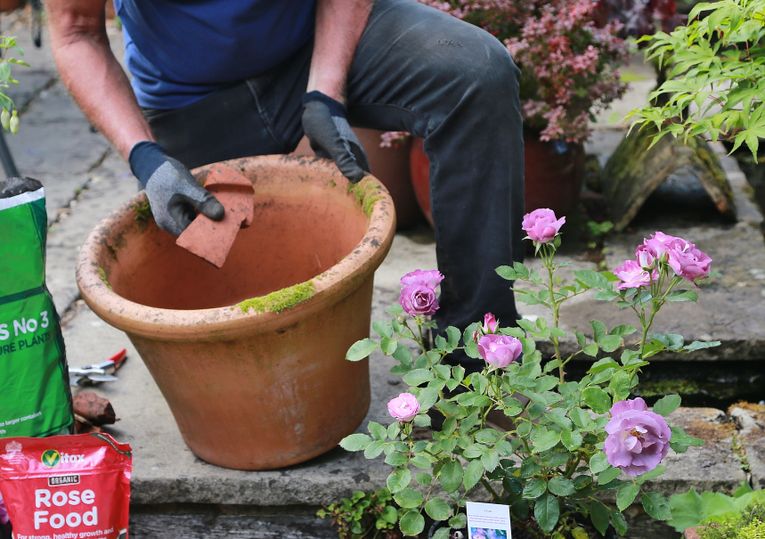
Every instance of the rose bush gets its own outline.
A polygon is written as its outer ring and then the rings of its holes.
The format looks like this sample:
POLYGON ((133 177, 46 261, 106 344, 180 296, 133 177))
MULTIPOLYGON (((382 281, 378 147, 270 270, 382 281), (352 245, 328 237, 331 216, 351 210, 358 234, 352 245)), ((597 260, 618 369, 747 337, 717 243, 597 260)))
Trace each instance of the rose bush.
MULTIPOLYGON (((569 281, 559 278, 555 254, 561 242, 559 230, 564 221, 545 209, 527 215, 523 223, 541 261, 542 272, 520 263, 497 268, 497 274, 511 282, 518 301, 548 307, 551 318, 520 319, 515 327, 502 327, 490 313, 461 331, 453 326, 432 337, 436 324, 421 309, 411 310, 410 293, 402 294, 400 304, 390 309, 391 320, 372 323, 376 338, 360 340, 348 350, 348 360, 361 360, 377 349, 397 360, 393 370, 410 388, 388 405, 394 422, 386 426, 373 421, 368 424, 368 433, 351 434, 340 443, 347 451, 363 451, 367 458, 383 457, 392 468, 386 484, 399 508, 397 525, 406 536, 423 532, 426 517, 446 523, 434 537, 446 539, 450 528, 464 528, 466 500, 489 500, 510 505, 514 524, 535 536, 582 537, 584 518, 603 535, 610 526, 623 536, 628 528, 622 512, 638 500, 646 512, 657 519, 670 518, 668 502, 661 494, 644 490, 647 481, 663 473, 662 460, 671 449, 679 453, 700 442, 664 419, 681 404, 677 394, 661 398, 649 409, 642 399, 630 399, 640 372, 651 357, 663 351, 688 352, 720 344, 712 341, 686 344, 679 335, 651 333, 655 316, 667 302, 696 300, 694 284, 709 271, 710 258, 686 240, 657 232, 636 249, 636 258, 624 264, 621 274, 577 269, 569 281), (559 342, 565 335, 559 325, 560 307, 567 301, 587 292, 635 313, 640 326, 620 325, 610 328, 600 321, 592 321, 592 335, 575 332, 578 350, 563 355, 559 342), (448 364, 444 359, 457 352, 486 362, 481 372, 467 373, 462 366, 448 364), (573 380, 565 371, 571 361, 588 355, 593 361, 585 375, 573 380), (553 354, 545 359, 536 345, 541 341, 551 341, 553 354), (499 413, 510 426, 506 431, 494 427, 490 420, 499 413), (433 414, 444 418, 438 429, 430 427, 433 414), (430 430, 413 438, 414 426, 430 430)), ((435 290, 442 277, 439 273, 416 271, 402 278, 402 290, 415 286, 435 290)))

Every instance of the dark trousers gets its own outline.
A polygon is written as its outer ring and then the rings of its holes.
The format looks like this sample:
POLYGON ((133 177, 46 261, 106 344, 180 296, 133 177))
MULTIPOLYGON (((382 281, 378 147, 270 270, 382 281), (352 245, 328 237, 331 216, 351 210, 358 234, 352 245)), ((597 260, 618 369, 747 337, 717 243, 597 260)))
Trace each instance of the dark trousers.
MULTIPOLYGON (((505 47, 497 39, 479 28, 411 0, 377 0, 357 48, 347 82, 348 120, 355 126, 409 132, 423 139, 430 162, 431 204, 435 226, 438 267, 446 277, 441 286, 440 309, 436 316, 440 327, 454 325, 463 328, 490 310, 507 326, 518 317, 509 283, 496 275, 495 267, 522 259, 521 220, 523 209, 523 150, 518 71, 505 47)), ((292 152, 301 138, 301 98, 305 91, 311 56, 310 47, 276 70, 220 91, 188 107, 170 111, 145 111, 153 132, 166 151, 189 167, 244 156, 292 152)))

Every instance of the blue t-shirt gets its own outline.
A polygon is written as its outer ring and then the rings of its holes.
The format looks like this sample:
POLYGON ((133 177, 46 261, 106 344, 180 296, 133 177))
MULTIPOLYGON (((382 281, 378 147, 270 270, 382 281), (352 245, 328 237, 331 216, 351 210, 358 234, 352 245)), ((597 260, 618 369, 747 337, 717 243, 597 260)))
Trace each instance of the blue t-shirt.
POLYGON ((276 66, 294 54, 312 38, 314 28, 315 0, 116 0, 116 7, 123 26, 126 64, 133 77, 132 85, 140 106, 155 109, 172 109, 189 105, 218 89, 264 72, 276 66))

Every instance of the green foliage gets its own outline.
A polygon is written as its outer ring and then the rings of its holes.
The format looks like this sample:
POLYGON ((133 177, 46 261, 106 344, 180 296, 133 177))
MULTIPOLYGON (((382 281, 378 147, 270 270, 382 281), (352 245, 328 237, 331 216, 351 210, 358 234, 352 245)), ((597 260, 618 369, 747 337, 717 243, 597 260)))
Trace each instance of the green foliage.
POLYGON ((753 490, 747 485, 743 485, 731 496, 716 492, 706 492, 698 493, 694 489, 682 494, 676 494, 670 497, 669 502, 671 514, 668 524, 680 532, 688 528, 710 523, 736 520, 738 516, 746 514, 750 506, 757 507, 760 515, 765 509, 765 490, 753 490))
POLYGON ((753 503, 747 506, 742 510, 738 512, 710 522, 706 522, 700 532, 700 538, 705 539, 762 539, 765 535, 765 503, 753 503))
POLYGON ((338 537, 342 539, 357 539, 364 538, 372 539, 386 537, 388 532, 395 529, 399 519, 399 510, 393 501, 391 493, 385 488, 374 492, 368 493, 357 491, 350 497, 331 504, 319 510, 316 515, 323 519, 329 518, 338 533, 338 537))
POLYGON ((17 47, 16 38, 11 36, 0 36, 0 50, 4 53, 0 59, 0 123, 3 129, 15 134, 18 130, 19 126, 19 120, 18 113, 11 98, 5 92, 11 85, 18 84, 18 80, 13 77, 12 70, 12 66, 16 65, 27 66, 26 62, 10 56, 7 53, 17 47))
POLYGON ((667 134, 689 141, 698 135, 714 140, 722 139, 732 141, 735 149, 745 143, 756 159, 759 139, 765 137, 765 0, 722 0, 714 2, 700 2, 690 12, 688 25, 678 27, 670 34, 659 32, 641 39, 648 44, 646 56, 667 69, 667 80, 650 95, 653 105, 632 111, 628 116, 634 119, 635 125, 650 127, 656 131, 654 143, 667 134))

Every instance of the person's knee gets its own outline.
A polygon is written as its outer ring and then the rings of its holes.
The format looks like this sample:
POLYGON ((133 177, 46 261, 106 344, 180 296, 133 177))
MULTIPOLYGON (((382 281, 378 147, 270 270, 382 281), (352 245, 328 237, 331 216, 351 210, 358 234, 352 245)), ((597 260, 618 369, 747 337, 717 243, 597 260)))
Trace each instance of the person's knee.
POLYGON ((506 47, 493 36, 477 28, 470 41, 463 41, 464 51, 454 55, 444 64, 439 67, 446 72, 441 74, 443 83, 453 87, 456 106, 467 101, 476 104, 484 104, 492 108, 517 106, 520 72, 506 47))
POLYGON ((476 79, 475 84, 480 94, 480 98, 498 106, 514 103, 518 97, 520 72, 506 47, 492 36, 486 36, 484 43, 486 58, 484 68, 476 79))

